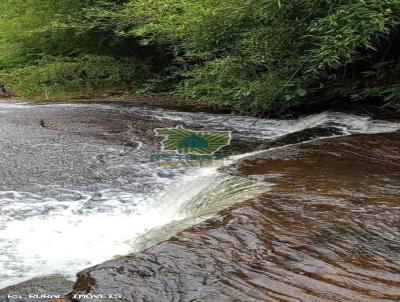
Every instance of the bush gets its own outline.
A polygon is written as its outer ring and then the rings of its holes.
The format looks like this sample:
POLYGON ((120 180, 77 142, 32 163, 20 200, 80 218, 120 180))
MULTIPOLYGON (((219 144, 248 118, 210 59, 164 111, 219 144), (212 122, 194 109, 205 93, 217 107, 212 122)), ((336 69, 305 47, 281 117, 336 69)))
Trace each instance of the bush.
POLYGON ((281 113, 299 104, 336 96, 361 99, 373 94, 380 95, 391 104, 397 102, 391 89, 400 83, 400 0, 140 0, 95 0, 87 1, 67 0, 63 1, 45 0, 7 0, 0 3, 0 75, 2 80, 25 95, 52 98, 63 94, 72 95, 125 91, 144 93, 171 91, 188 98, 222 103, 242 112, 256 114, 271 111, 281 113))
POLYGON ((243 112, 283 111, 290 107, 306 101, 326 86, 324 82, 351 81, 356 85, 365 69, 347 66, 357 63, 365 68, 376 63, 372 57, 382 57, 386 50, 379 47, 383 40, 390 39, 390 34, 398 27, 400 19, 400 4, 398 0, 297 0, 287 1, 265 0, 212 0, 202 1, 180 0, 136 0, 131 2, 124 8, 131 13, 123 15, 137 25, 129 33, 142 37, 146 43, 170 43, 176 58, 175 63, 178 67, 177 78, 184 81, 178 87, 178 92, 190 98, 218 100, 243 112), (341 77, 336 76, 343 72, 343 68, 353 70, 341 77))
POLYGON ((103 92, 112 93, 120 93, 134 88, 145 80, 149 76, 149 71, 146 65, 141 64, 131 59, 116 59, 111 57, 99 56, 85 56, 76 58, 60 58, 48 57, 29 65, 1 71, 0 78, 11 88, 16 90, 25 96, 41 99, 80 96, 78 95, 98 94, 103 92))

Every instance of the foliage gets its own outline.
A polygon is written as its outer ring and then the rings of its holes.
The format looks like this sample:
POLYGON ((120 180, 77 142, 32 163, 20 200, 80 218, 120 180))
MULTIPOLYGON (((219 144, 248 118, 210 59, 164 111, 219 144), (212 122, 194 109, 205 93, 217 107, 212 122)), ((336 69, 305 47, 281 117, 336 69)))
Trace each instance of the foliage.
POLYGON ((353 95, 352 97, 356 99, 365 99, 366 97, 383 99, 384 107, 390 107, 395 109, 400 110, 400 84, 396 84, 392 85, 388 85, 369 88, 364 89, 360 94, 353 95))
POLYGON ((117 60, 111 57, 86 55, 78 58, 62 58, 46 57, 32 64, 0 72, 0 77, 4 79, 9 85, 15 88, 24 95, 32 97, 41 100, 60 98, 67 96, 74 97, 96 93, 117 93, 124 90, 133 89, 137 83, 144 82, 146 74, 148 74, 147 66, 139 64, 131 59, 121 59, 117 60))
MULTIPOLYGON (((143 93, 158 91, 168 91, 194 100, 217 101, 243 112, 255 114, 270 112, 281 113, 322 95, 334 94, 340 86, 351 87, 345 96, 360 99, 379 97, 386 100, 392 94, 384 92, 399 84, 400 48, 400 0, 148 0, 40 0, 3 0, 0 6, 0 78, 24 95, 41 95, 45 91, 92 93, 117 87, 121 91, 137 91, 143 93)), ((395 97, 386 103, 391 107, 399 99, 395 97)))
POLYGON ((366 50, 377 51, 377 44, 378 38, 388 35, 393 27, 398 26, 400 21, 400 1, 396 0, 367 0, 363 1, 351 1, 347 4, 341 5, 330 14, 320 19, 314 20, 309 28, 309 36, 318 47, 312 49, 310 55, 306 59, 311 63, 310 68, 317 72, 327 68, 335 68, 351 63, 356 59, 360 59, 358 51, 361 47, 366 50))
MULTIPOLYGON (((234 106, 237 110, 258 113, 266 110, 281 111, 305 101, 320 91, 326 81, 336 81, 338 73, 344 67, 360 61, 365 61, 364 67, 376 63, 369 58, 386 50, 379 48, 398 25, 400 20, 400 0, 360 0, 356 1, 298 0, 287 1, 257 0, 202 1, 180 0, 137 0, 127 4, 125 9, 132 14, 124 14, 135 24, 130 33, 142 37, 145 43, 172 43, 178 67, 177 75, 183 79, 177 91, 193 99, 218 99, 223 102, 234 106)), ((345 75, 342 80, 354 80, 367 70, 354 70, 352 74, 345 75)))

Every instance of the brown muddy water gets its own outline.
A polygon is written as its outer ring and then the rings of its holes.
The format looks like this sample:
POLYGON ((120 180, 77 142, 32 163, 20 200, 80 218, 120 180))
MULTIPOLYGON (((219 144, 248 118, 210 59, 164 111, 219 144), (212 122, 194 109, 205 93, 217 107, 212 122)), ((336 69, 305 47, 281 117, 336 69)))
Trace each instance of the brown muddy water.
POLYGON ((182 112, 108 104, 63 104, 39 106, 30 104, 0 103, 0 301, 48 301, 48 298, 29 297, 29 294, 65 294, 76 283, 68 298, 77 301, 308 301, 400 301, 400 243, 399 239, 400 175, 400 123, 372 119, 366 116, 329 112, 294 120, 266 120, 240 116, 182 112), (225 154, 237 154, 222 162, 225 168, 165 167, 150 157, 160 153, 160 139, 155 137, 154 128, 179 126, 198 130, 229 130, 233 132, 233 145, 225 150, 225 154))

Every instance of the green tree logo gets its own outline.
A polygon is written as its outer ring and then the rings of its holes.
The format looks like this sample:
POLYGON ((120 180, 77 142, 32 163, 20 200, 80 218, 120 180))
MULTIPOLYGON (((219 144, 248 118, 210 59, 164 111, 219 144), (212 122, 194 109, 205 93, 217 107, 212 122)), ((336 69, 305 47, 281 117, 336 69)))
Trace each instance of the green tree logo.
POLYGON ((231 131, 196 131, 185 129, 181 126, 174 128, 159 128, 155 129, 156 135, 159 136, 165 137, 165 139, 162 143, 162 151, 174 151, 180 155, 194 154, 205 155, 212 155, 223 147, 229 145, 231 141, 231 131))

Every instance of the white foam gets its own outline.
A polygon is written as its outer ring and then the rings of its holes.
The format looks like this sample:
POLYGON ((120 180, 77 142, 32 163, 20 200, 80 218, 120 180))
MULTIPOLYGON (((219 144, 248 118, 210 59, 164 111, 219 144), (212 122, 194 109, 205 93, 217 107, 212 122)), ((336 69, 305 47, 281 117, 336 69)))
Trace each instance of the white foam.
POLYGON ((396 131, 400 129, 400 123, 387 121, 377 120, 370 117, 338 112, 325 112, 311 115, 297 119, 266 119, 244 116, 216 114, 179 112, 167 110, 155 109, 146 109, 134 107, 129 109, 121 109, 135 112, 160 118, 178 121, 184 123, 189 126, 193 125, 197 126, 202 125, 205 130, 229 130, 233 131, 234 136, 246 139, 256 138, 257 139, 274 139, 282 136, 291 133, 314 127, 333 127, 342 131, 344 135, 359 133, 380 133, 396 131))
MULTIPOLYGON (((122 213, 118 208, 119 204, 115 199, 107 202, 104 207, 115 207, 115 211, 102 212, 101 209, 79 211, 84 206, 84 201, 72 202, 47 201, 35 206, 44 207, 51 204, 57 209, 52 211, 47 215, 39 215, 23 219, 17 219, 10 221, 3 221, 6 225, 0 232, 0 271, 3 278, 0 282, 0 288, 37 276, 59 273, 68 275, 72 278, 76 272, 82 269, 102 262, 112 258, 113 256, 127 254, 130 250, 129 240, 152 228, 163 225, 169 222, 171 218, 167 213, 162 213, 156 209, 143 204, 136 206, 134 211, 130 213, 122 213)), ((32 211, 33 206, 27 202, 25 210, 32 211)), ((19 212, 24 211, 24 205, 19 204, 19 212)))
POLYGON ((314 127, 326 127, 328 126, 337 128, 342 130, 344 134, 352 134, 361 133, 370 134, 396 131, 400 129, 400 123, 396 122, 385 121, 372 119, 371 117, 335 112, 326 112, 317 114, 302 118, 296 121, 291 128, 289 132, 295 132, 314 127))
POLYGON ((176 220, 184 219, 178 210, 183 203, 196 195, 209 186, 212 177, 218 173, 215 168, 201 169, 199 173, 180 176, 168 190, 152 197, 152 201, 143 199, 127 192, 101 192, 107 199, 98 207, 92 207, 86 208, 86 204, 91 201, 91 196, 79 192, 63 190, 58 196, 76 195, 73 200, 65 200, 50 198, 42 198, 38 195, 15 191, 0 192, 0 202, 3 206, 3 214, 0 220, 0 274, 2 278, 0 282, 0 288, 5 287, 35 277, 58 273, 68 276, 72 279, 77 272, 83 269, 108 260, 117 255, 125 255, 132 250, 131 241, 154 228, 162 226, 176 220), (25 212, 24 217, 28 214, 29 218, 13 219, 12 212, 19 213, 25 212), (126 204, 120 200, 131 201, 126 204))

